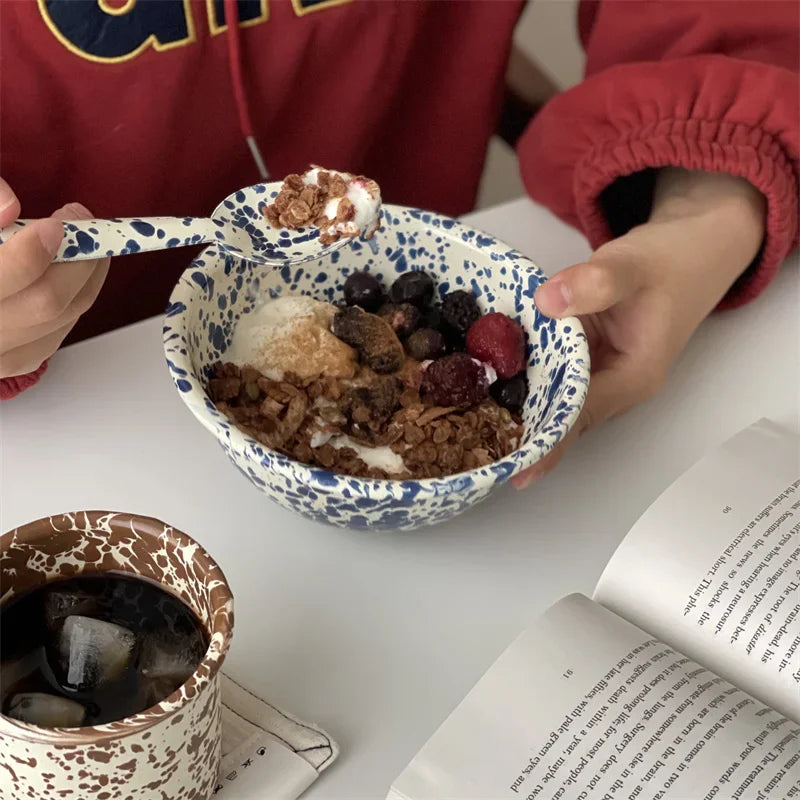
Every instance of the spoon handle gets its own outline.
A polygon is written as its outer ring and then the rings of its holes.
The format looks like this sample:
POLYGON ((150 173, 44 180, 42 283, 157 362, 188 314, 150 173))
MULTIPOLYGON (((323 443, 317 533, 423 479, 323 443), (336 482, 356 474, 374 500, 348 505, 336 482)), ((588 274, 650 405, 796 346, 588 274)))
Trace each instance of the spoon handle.
MULTIPOLYGON (((125 255, 140 252, 169 249, 215 241, 217 226, 208 218, 182 217, 149 217, 145 218, 121 218, 63 221, 64 235, 55 260, 61 262, 89 260, 107 256, 125 255)), ((0 230, 0 243, 4 242, 33 220, 20 220, 0 230)))

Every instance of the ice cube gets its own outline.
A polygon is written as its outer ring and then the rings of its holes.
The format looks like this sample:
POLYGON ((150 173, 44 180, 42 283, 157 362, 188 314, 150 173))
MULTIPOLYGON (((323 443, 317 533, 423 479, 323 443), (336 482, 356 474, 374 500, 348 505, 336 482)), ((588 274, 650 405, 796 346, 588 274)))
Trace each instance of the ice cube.
POLYGON ((59 653, 61 666, 66 675, 65 685, 80 690, 87 690, 121 678, 130 661, 136 638, 130 630, 114 623, 79 615, 74 615, 67 618, 64 622, 59 641, 59 653))
POLYGON ((7 715, 15 719, 32 724, 47 727, 71 728, 79 727, 83 724, 86 712, 83 706, 76 701, 50 694, 38 692, 18 693, 12 697, 9 704, 7 715))
POLYGON ((142 676, 149 679, 168 679, 175 682, 175 689, 188 679, 202 660, 205 650, 204 643, 197 631, 187 634, 171 634, 161 631, 147 635, 143 638, 139 663, 139 671, 142 676))

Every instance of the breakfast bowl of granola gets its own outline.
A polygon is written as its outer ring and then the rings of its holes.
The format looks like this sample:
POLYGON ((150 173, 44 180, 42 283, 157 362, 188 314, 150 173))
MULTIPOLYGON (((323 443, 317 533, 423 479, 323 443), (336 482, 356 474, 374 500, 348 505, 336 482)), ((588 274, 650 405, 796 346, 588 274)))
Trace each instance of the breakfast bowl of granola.
MULTIPOLYGON (((207 247, 182 275, 171 296, 162 331, 167 364, 180 397, 199 422, 216 437, 232 463, 273 501, 310 519, 348 528, 413 529, 441 523, 469 509, 514 475, 538 462, 567 434, 581 410, 589 383, 589 356, 584 332, 576 319, 554 320, 539 313, 532 296, 545 277, 534 263, 492 237, 448 217, 405 207, 382 205, 380 230, 364 238, 348 233, 350 243, 316 261, 281 267, 261 266, 207 247)), ((272 205, 265 213, 269 225, 288 223, 272 205)), ((335 213, 322 218, 326 230, 334 231, 335 213)), ((330 208, 330 199, 315 200, 316 208, 330 208)))

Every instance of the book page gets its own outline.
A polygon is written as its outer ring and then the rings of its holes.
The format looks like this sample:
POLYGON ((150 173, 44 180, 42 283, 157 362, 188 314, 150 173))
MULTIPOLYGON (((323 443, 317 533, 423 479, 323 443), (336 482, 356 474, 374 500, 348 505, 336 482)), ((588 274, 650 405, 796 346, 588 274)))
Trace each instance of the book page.
POLYGON ((800 726, 585 597, 573 595, 553 606, 506 650, 392 785, 392 800, 479 800, 510 798, 517 800, 713 800, 800 799, 800 726))
POLYGON ((594 599, 742 688, 795 721, 800 721, 800 438, 766 421, 747 428, 689 470, 653 504, 628 534, 609 563, 596 588, 594 599))

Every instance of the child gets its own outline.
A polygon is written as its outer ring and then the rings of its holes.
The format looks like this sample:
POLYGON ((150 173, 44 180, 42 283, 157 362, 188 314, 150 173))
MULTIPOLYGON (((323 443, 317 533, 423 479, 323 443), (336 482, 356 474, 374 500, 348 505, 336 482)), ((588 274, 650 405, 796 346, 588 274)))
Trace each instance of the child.
MULTIPOLYGON (((203 215, 232 190, 259 181, 261 157, 274 179, 314 162, 374 176, 390 200, 459 215, 471 207, 499 105, 504 71, 521 2, 362 2, 346 0, 162 0, 156 4, 126 0, 41 0, 37 3, 4 3, 1 12, 2 91, 0 227, 20 215, 43 218, 64 201, 80 197, 99 217, 156 214, 203 215)), ((671 364, 701 320, 718 304, 737 306, 762 290, 798 239, 798 6, 781 0, 664 0, 656 2, 583 1, 579 11, 580 32, 587 51, 586 81, 551 101, 535 118, 518 144, 522 173, 530 195, 584 232, 597 250, 588 263, 573 266, 540 289, 536 304, 549 315, 582 314, 593 348, 593 385, 577 432, 646 398, 660 386, 671 364)), ((39 379, 48 358, 72 330, 72 341, 160 312, 190 253, 185 251, 128 256, 109 272, 106 260, 48 267, 62 234, 58 219, 89 215, 85 208, 69 205, 0 246, 0 391, 9 398, 39 379)), ((558 454, 535 468, 541 474, 558 454)))

